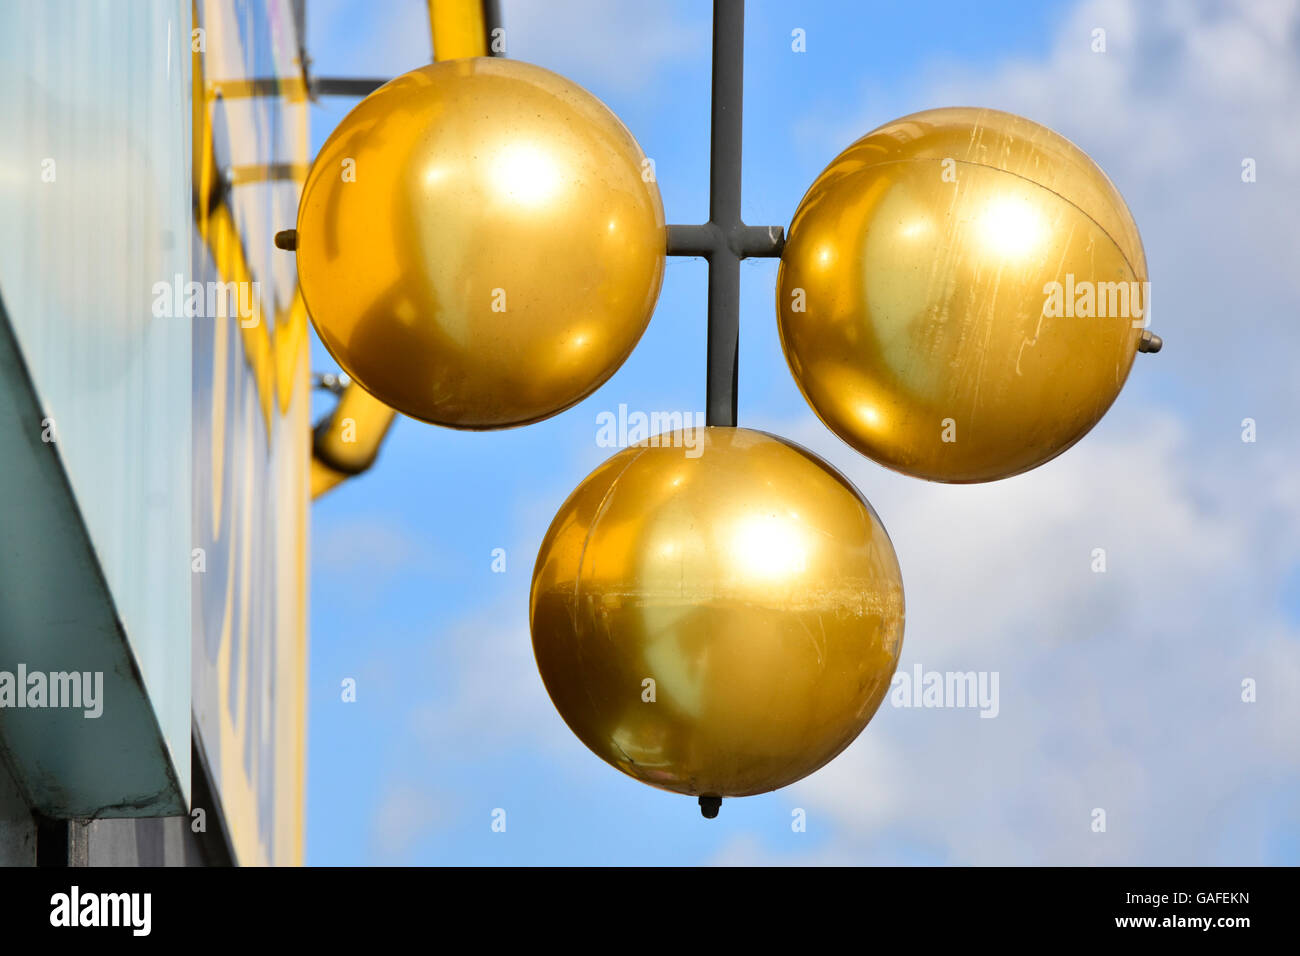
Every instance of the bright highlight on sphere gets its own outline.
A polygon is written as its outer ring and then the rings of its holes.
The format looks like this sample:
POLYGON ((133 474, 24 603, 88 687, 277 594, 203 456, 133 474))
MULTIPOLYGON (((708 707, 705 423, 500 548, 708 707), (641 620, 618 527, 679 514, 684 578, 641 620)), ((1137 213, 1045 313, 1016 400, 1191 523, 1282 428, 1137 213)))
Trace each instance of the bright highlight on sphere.
POLYGON ((886 124, 850 146, 815 180, 793 217, 778 277, 777 308, 782 343, 793 375, 808 402, 827 426, 865 456, 908 475, 948 482, 980 482, 1007 477, 1043 464, 1081 439, 1107 411, 1127 379, 1150 308, 1146 261, 1136 226, 1116 188, 1085 154, 1060 135, 1027 119, 993 110, 950 108, 917 113, 886 124))
POLYGON ((509 197, 527 206, 543 206, 556 197, 564 185, 560 168, 544 146, 526 142, 509 144, 491 161, 494 180, 500 195, 509 197))
POLYGON ((1047 236, 1047 225, 1043 217, 1028 198, 1008 195, 992 197, 978 215, 978 238, 987 250, 1004 260, 1023 260, 1042 247, 1047 236))
POLYGON ((297 231, 300 286, 313 322, 325 346, 354 381, 398 411, 427 422, 465 429, 503 428, 541 420, 577 403, 605 382, 630 354, 654 310, 663 275, 667 238, 661 199, 640 147, 620 121, 596 97, 554 73, 514 59, 476 58, 434 63, 398 77, 360 102, 332 133, 313 165, 300 202, 297 231))
POLYGON ((850 744, 869 721, 888 689, 901 646, 904 613, 902 583, 895 552, 875 512, 851 483, 818 457, 783 439, 748 429, 706 428, 684 441, 680 431, 618 452, 584 480, 560 508, 541 546, 533 576, 530 621, 537 664, 552 701, 570 728, 598 756, 638 780, 668 790, 699 796, 743 796, 780 788, 817 770, 850 744))
POLYGON ((799 517, 792 513, 781 515, 773 513, 756 515, 738 523, 733 541, 734 560, 750 575, 756 579, 769 579, 775 582, 789 579, 806 571, 808 547, 799 517))

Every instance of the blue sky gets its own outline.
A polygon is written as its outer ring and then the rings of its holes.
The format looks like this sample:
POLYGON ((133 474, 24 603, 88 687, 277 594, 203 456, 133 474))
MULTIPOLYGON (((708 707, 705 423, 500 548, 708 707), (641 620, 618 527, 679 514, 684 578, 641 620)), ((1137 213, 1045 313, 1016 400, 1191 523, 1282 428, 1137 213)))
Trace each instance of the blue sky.
MULTIPOLYGON (((599 411, 703 410, 705 263, 670 258, 659 306, 644 338, 624 367, 591 398, 554 419, 519 430, 471 435, 399 419, 374 469, 312 505, 308 862, 316 864, 401 863, 1300 863, 1300 502, 1296 362, 1300 185, 1300 13, 1295 2, 1259 2, 1244 10, 1172 2, 792 4, 750 1, 747 20, 744 217, 752 224, 786 224, 813 177, 848 143, 895 116, 938 105, 983 105, 1020 112, 1067 135, 1096 158, 1124 194, 1144 234, 1163 354, 1139 357, 1126 389, 1099 428, 1066 455, 1029 475, 983 487, 942 487, 894 475, 857 456, 815 421, 788 373, 775 331, 773 261, 747 262, 742 279, 740 422, 795 438, 852 476, 877 509, 900 553, 909 609, 901 668, 999 671, 1000 716, 882 707, 859 741, 829 766, 791 789, 726 803, 718 820, 703 821, 693 801, 636 784, 589 754, 552 709, 533 664, 527 629, 527 588, 537 546, 559 503, 610 452, 595 445, 599 411), (1112 570, 1093 575, 1088 556, 1106 546, 1112 570), (1259 182, 1240 182, 1241 158, 1257 159, 1259 182), (357 679, 358 702, 340 702, 340 680, 357 679), (1092 28, 1107 29, 1107 53, 1089 50, 1092 28), (1243 418, 1257 420, 1258 442, 1241 442, 1243 418), (506 548, 507 573, 491 572, 491 551, 506 548), (807 833, 791 831, 791 809, 807 811, 807 833), (790 51, 793 28, 806 30, 807 53, 790 51), (1107 809, 1107 833, 1090 830, 1095 807, 1107 809), (1245 678, 1258 681, 1258 701, 1239 700, 1245 678), (493 809, 507 810, 506 833, 491 831, 493 809)), ((566 74, 607 102, 654 160, 669 222, 707 218, 709 23, 708 4, 503 0, 509 54, 566 74)), ((308 44, 318 75, 396 75, 429 59, 423 2, 311 2, 308 44)), ((349 106, 337 100, 312 109, 312 140, 318 147, 349 106)), ((334 368, 317 342, 312 367, 334 368)))

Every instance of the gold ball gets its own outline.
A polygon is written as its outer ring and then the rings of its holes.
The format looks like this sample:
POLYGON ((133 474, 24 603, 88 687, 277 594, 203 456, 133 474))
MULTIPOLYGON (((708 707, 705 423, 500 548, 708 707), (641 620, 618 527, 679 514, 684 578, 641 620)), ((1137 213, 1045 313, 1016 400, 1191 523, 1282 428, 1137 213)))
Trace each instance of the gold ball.
POLYGON ((1081 439, 1106 412, 1123 385, 1136 353, 1149 300, 1146 263, 1138 230, 1117 189, 1085 154, 1059 134, 1019 116, 992 110, 950 107, 917 113, 884 125, 847 148, 813 183, 794 216, 779 272, 777 308, 781 337, 789 365, 806 399, 828 427, 862 454, 903 473, 944 482, 980 482, 1016 475, 1046 462, 1081 439))
POLYGON ((432 64, 402 75, 361 101, 336 128, 316 158, 304 188, 298 215, 297 259, 302 293, 320 338, 343 369, 368 392, 403 413, 426 422, 466 429, 502 428, 538 421, 577 403, 606 381, 629 355, 650 320, 663 277, 667 237, 661 198, 637 142, 612 112, 588 92, 552 72, 520 61, 498 58, 470 58, 432 64))
POLYGON ((756 430, 712 427, 671 433, 619 452, 584 480, 559 510, 541 546, 532 581, 530 620, 536 661, 551 699, 572 731, 599 757, 641 782, 679 793, 721 797, 751 795, 783 787, 817 770, 848 746, 864 728, 888 690, 901 647, 904 611, 901 576, 894 549, 876 514, 854 486, 824 461, 793 443, 756 430))

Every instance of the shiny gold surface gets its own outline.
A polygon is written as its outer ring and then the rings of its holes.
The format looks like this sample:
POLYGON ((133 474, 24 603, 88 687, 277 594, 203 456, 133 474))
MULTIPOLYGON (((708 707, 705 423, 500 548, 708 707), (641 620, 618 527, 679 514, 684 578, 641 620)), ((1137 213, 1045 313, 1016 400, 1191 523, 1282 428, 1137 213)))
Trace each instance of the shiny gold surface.
POLYGON ((576 85, 539 67, 508 59, 470 58, 432 64, 405 74, 363 100, 329 137, 312 168, 299 206, 297 255, 301 287, 320 338, 349 376, 386 404, 423 421, 470 429, 509 427, 543 419, 581 400, 613 374, 638 341, 654 308, 663 274, 667 234, 657 185, 643 180, 643 154, 631 135, 604 105, 576 85))
MULTIPOLYGON (((315 434, 310 474, 310 490, 313 500, 341 484, 354 474, 335 470, 338 464, 345 462, 356 467, 368 467, 374 461, 395 417, 394 410, 354 383, 348 383, 341 395, 333 417, 338 426, 351 421, 348 430, 339 427, 315 434)), ((435 60, 487 55, 487 38, 484 28, 484 0, 428 0, 430 31, 435 60)))
POLYGON ((883 465, 915 476, 947 482, 985 482, 1023 472, 1052 459, 1086 434, 1115 400, 1129 372, 1144 322, 1146 262, 1137 229, 1117 189, 1085 154, 1055 132, 1017 116, 992 110, 953 108, 920 112, 885 125, 847 148, 813 183, 794 216, 779 272, 777 307, 783 347, 801 391, 825 424, 853 447, 883 465), (1107 317, 1047 314, 1050 283, 1060 283, 1062 307, 1072 287, 1077 300, 1090 287, 1095 308, 1104 298, 1107 317), (1124 293, 1134 294, 1122 316, 1124 293), (1138 283, 1121 290, 1107 283, 1138 283))
POLYGON ((685 794, 723 796, 756 794, 785 786, 820 768, 856 738, 886 694, 902 643, 903 587, 894 548, 870 505, 849 482, 813 454, 777 437, 747 429, 710 428, 672 435, 673 446, 636 446, 617 453, 584 481, 562 506, 543 541, 533 576, 530 617, 536 661, 552 701, 575 734, 602 759, 643 782, 685 794), (645 700, 651 679, 655 700, 645 700))

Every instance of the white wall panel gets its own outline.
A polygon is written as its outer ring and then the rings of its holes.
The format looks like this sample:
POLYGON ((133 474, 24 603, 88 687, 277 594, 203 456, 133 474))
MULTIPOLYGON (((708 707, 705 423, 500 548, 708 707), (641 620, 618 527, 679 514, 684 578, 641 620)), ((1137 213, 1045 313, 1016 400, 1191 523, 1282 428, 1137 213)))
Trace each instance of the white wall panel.
POLYGON ((153 315, 154 283, 190 273, 192 223, 189 0, 8 0, 0 14, 0 289, 46 416, 53 420, 59 451, 180 780, 188 788, 190 751, 190 594, 191 328, 188 319, 153 315))

